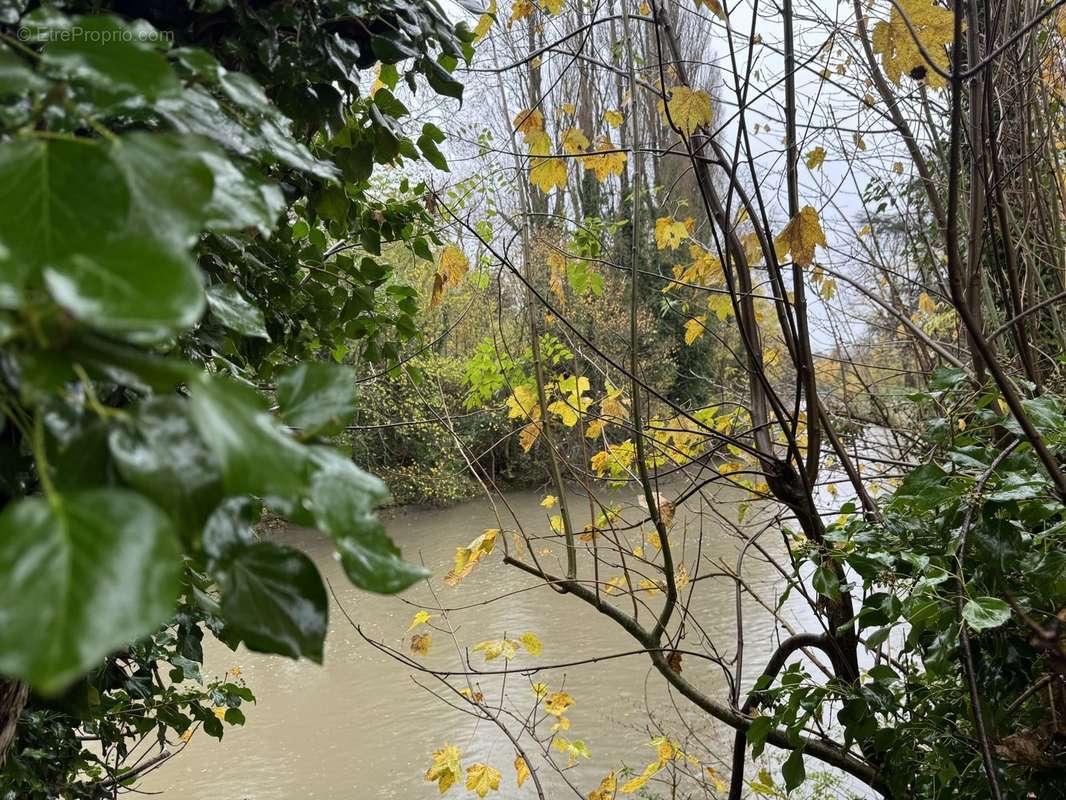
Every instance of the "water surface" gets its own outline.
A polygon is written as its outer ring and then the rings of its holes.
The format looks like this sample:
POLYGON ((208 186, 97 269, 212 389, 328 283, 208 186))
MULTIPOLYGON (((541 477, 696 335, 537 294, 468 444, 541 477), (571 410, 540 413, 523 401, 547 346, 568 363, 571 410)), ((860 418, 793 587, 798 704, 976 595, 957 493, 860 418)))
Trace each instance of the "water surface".
MULTIPOLYGON (((227 649, 216 642, 205 648, 205 674, 222 674, 236 664, 259 701, 248 708, 245 728, 227 728, 222 743, 198 733, 182 753, 140 782, 139 789, 188 800, 338 800, 350 798, 434 798, 437 787, 423 779, 432 751, 447 742, 460 746, 466 765, 483 760, 502 771, 501 797, 535 798, 530 781, 520 790, 514 785, 514 748, 494 726, 452 709, 426 691, 443 689, 432 677, 410 670, 363 641, 333 603, 324 665, 227 649)), ((450 615, 459 649, 445 633, 434 630, 427 666, 456 669, 462 650, 484 640, 535 632, 544 644, 541 658, 520 657, 516 664, 558 663, 637 649, 619 626, 574 597, 562 596, 502 563, 497 551, 457 588, 443 586, 439 580, 451 567, 455 549, 497 523, 489 504, 484 499, 444 510, 409 512, 388 522, 389 532, 410 560, 422 559, 435 575, 434 585, 444 606, 471 606, 450 615)), ((527 714, 537 701, 528 683, 542 680, 554 690, 564 687, 577 701, 567 714, 573 727, 563 735, 584 741, 593 757, 568 769, 565 779, 541 769, 548 797, 577 797, 569 782, 587 794, 607 772, 625 762, 639 771, 655 757, 647 742, 657 726, 721 757, 704 762, 725 770, 731 733, 667 689, 644 655, 540 673, 532 678, 510 675, 505 692, 515 713, 527 714)), ((327 538, 308 531, 285 530, 274 535, 308 553, 316 561, 346 611, 372 637, 406 651, 405 629, 418 609, 435 605, 427 586, 418 584, 400 598, 373 596, 350 587, 334 559, 327 538)), ((693 623, 685 649, 703 650, 707 639, 715 640, 725 658, 733 657, 736 619, 733 586, 728 579, 698 580, 692 601, 693 623)), ((746 673, 757 673, 779 637, 786 636, 757 603, 745 600, 746 673)), ((700 554, 704 573, 717 561, 735 564, 738 541, 704 521, 700 554)), ((539 493, 513 493, 507 501, 523 524, 543 532, 549 529, 539 493)), ((684 675, 708 692, 724 697, 725 678, 711 662, 685 658, 684 675)), ((746 562, 745 576, 768 603, 775 603, 779 577, 770 565, 753 557, 746 562)), ((697 523, 680 511, 671 539, 695 575, 697 523)), ((500 676, 482 676, 474 687, 491 700, 500 697, 500 676)), ((538 549, 554 551, 541 557, 544 568, 557 569, 564 548, 546 539, 538 549)), ((472 664, 485 665, 479 654, 471 653, 472 664)), ((469 795, 461 786, 450 794, 469 795)), ((537 730, 550 729, 550 719, 537 730)))

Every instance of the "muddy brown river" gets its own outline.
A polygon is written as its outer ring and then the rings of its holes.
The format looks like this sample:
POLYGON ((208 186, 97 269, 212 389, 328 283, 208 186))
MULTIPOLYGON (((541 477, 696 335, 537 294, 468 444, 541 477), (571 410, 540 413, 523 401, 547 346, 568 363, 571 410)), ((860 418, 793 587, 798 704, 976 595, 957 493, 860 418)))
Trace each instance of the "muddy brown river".
MULTIPOLYGON (((205 648, 205 675, 220 675, 236 665, 259 701, 246 707, 247 725, 228 729, 221 743, 197 733, 181 753, 140 782, 138 789, 184 800, 340 800, 438 797, 436 785, 423 780, 433 752, 447 742, 461 747, 464 766, 480 760, 502 771, 499 798, 535 798, 531 780, 521 790, 515 786, 514 748, 494 726, 453 709, 426 691, 440 685, 389 658, 362 640, 334 604, 323 666, 224 648, 216 642, 205 648)), ((512 664, 548 664, 634 650, 634 642, 615 624, 575 598, 560 595, 502 563, 497 551, 457 588, 442 586, 440 579, 452 565, 455 550, 497 522, 488 503, 482 499, 444 510, 410 512, 389 521, 388 530, 410 561, 421 558, 434 574, 434 584, 444 606, 473 606, 449 615, 460 647, 471 647, 479 641, 534 632, 544 644, 540 658, 521 654, 512 664)), ((636 655, 590 665, 541 672, 533 678, 511 675, 505 689, 515 708, 527 713, 536 701, 529 681, 546 682, 553 691, 564 687, 576 702, 567 713, 572 725, 567 738, 584 740, 592 758, 580 760, 561 777, 541 769, 540 774, 548 798, 576 797, 574 786, 585 796, 607 772, 625 763, 639 771, 655 757, 648 738, 661 730, 700 744, 705 764, 727 771, 729 733, 677 695, 671 696, 660 676, 651 671, 646 656, 636 655)), ((340 603, 369 635, 406 650, 405 631, 415 612, 434 603, 426 585, 417 585, 400 598, 372 596, 348 585, 325 537, 302 531, 282 531, 276 535, 309 553, 332 584, 340 603)), ((719 579, 698 582, 692 609, 707 636, 718 642, 723 656, 730 659, 734 653, 735 601, 731 582, 719 579)), ((758 672, 778 637, 787 636, 754 601, 745 601, 746 674, 758 672)), ((523 523, 546 531, 548 512, 539 505, 542 495, 529 492, 508 494, 508 502, 523 523)), ((703 570, 719 559, 735 563, 736 540, 703 524, 703 570)), ((782 584, 770 564, 749 558, 744 572, 765 601, 775 603, 782 584)), ((712 663, 686 658, 685 675, 706 691, 722 693, 725 679, 712 663)), ((445 633, 433 631, 433 646, 424 664, 453 669, 459 665, 457 650, 445 633)), ((491 700, 500 697, 500 677, 480 677, 476 688, 491 700)), ((694 568, 696 536, 686 532, 681 548, 690 570, 694 568)), ((555 569, 563 550, 542 558, 546 568, 555 569)), ((454 787, 448 796, 473 796, 462 787, 454 787)), ((686 648, 697 649, 695 632, 686 641, 686 648)), ((471 663, 485 664, 475 652, 471 663)))

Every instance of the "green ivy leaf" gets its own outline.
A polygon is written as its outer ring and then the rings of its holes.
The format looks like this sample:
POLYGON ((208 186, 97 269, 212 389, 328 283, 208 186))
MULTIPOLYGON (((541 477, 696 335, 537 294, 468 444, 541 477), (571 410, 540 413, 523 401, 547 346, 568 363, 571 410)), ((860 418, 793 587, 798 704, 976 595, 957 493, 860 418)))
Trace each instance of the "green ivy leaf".
POLYGON ((355 371, 349 367, 324 363, 302 363, 283 372, 277 380, 277 398, 282 418, 286 424, 300 430, 304 437, 339 432, 355 415, 355 371))
MULTIPOLYGON (((21 94, 25 92, 42 90, 48 86, 47 82, 34 73, 25 61, 12 52, 5 46, 0 45, 0 96, 12 96, 21 94)), ((0 17, 3 16, 3 2, 0 2, 0 17)))
POLYGON ((179 546, 169 519, 154 505, 134 492, 120 489, 93 489, 55 497, 50 501, 40 497, 25 498, 8 506, 0 517, 0 672, 27 680, 39 691, 53 695, 81 673, 97 664, 109 653, 153 631, 171 615, 178 593, 182 564, 179 546))
POLYGON ((149 42, 134 34, 116 17, 109 15, 75 17, 69 21, 70 27, 83 32, 80 36, 59 37, 47 43, 42 56, 42 63, 53 71, 74 81, 86 84, 116 98, 140 97, 150 101, 165 96, 174 96, 180 92, 180 85, 164 55, 149 42))
POLYGON ((905 505, 913 512, 928 511, 947 501, 961 495, 961 490, 952 484, 949 475, 936 464, 923 464, 912 471, 906 476, 893 497, 893 504, 897 506, 905 505))
POLYGON ((360 588, 388 595, 402 591, 429 574, 427 570, 402 561, 399 550, 386 534, 374 511, 374 507, 388 498, 388 493, 381 481, 333 452, 319 451, 319 460, 323 467, 312 479, 311 498, 316 524, 335 539, 343 568, 353 584, 360 588))
POLYGON ((201 435, 212 450, 221 465, 226 493, 236 495, 251 494, 281 502, 283 512, 287 513, 295 510, 307 486, 307 477, 310 464, 307 450, 281 430, 262 399, 255 390, 218 377, 204 376, 190 390, 192 416, 201 435))
POLYGON ((199 157, 212 172, 214 177, 213 195, 205 210, 207 228, 217 232, 242 231, 248 229, 256 229, 265 236, 269 236, 280 216, 287 206, 281 190, 250 166, 235 164, 221 151, 205 143, 200 148, 199 157))
POLYGON ((195 150, 189 148, 182 137, 166 134, 133 133, 122 137, 111 149, 111 158, 124 176, 131 200, 128 228, 140 235, 173 244, 176 251, 185 251, 195 244, 204 225, 206 209, 212 198, 214 185, 213 173, 195 150))
POLYGON ((963 607, 962 616, 971 629, 978 632, 998 627, 1004 624, 1010 619, 1011 613, 1010 606, 1004 601, 998 598, 985 596, 969 599, 963 607))
POLYGON ((35 279, 43 263, 54 264, 72 254, 87 250, 98 251, 106 234, 114 230, 115 222, 126 218, 129 206, 129 195, 124 178, 102 147, 90 141, 18 139, 0 144, 0 213, 0 306, 17 307, 24 284, 35 279))
POLYGON ((270 337, 266 329, 262 311, 243 296, 233 284, 217 284, 208 287, 206 294, 210 310, 223 326, 243 336, 265 339, 269 341, 270 337))
POLYGON ((260 501, 245 497, 231 497, 223 501, 214 511, 205 524, 202 535, 202 545, 205 553, 212 559, 224 559, 240 548, 250 545, 256 541, 256 535, 253 527, 260 519, 262 508, 260 501))
POLYGON ((221 473, 217 461, 198 433, 189 417, 187 402, 175 396, 162 396, 149 399, 139 404, 130 422, 112 430, 109 439, 110 450, 118 470, 125 482, 169 511, 181 524, 184 531, 198 531, 222 497, 221 473))
POLYGON ((76 253, 44 270, 45 283, 54 300, 75 318, 96 329, 134 343, 145 344, 157 343, 193 327, 203 313, 205 300, 199 269, 188 256, 147 238, 125 238, 105 245, 96 253, 76 253))
POLYGON ((221 604, 227 638, 231 641, 242 641, 251 650, 285 655, 294 658, 307 657, 321 664, 328 619, 327 594, 319 572, 310 558, 298 551, 272 542, 259 542, 239 549, 215 568, 214 573, 220 587, 222 598, 221 604))
POLYGON ((838 577, 833 569, 831 564, 819 564, 812 576, 812 587, 821 595, 832 600, 838 597, 840 592, 838 577))

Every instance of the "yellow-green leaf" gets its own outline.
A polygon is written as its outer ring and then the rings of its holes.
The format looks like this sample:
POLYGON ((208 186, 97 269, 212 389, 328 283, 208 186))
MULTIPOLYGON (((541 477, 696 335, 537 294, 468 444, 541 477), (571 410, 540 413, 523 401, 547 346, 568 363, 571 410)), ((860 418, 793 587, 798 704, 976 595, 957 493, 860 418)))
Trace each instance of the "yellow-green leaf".
POLYGON ((656 220, 654 233, 657 249, 662 250, 667 249, 676 250, 689 236, 686 225, 669 217, 661 217, 656 220))
POLYGON ((817 211, 809 205, 804 207, 798 215, 792 219, 774 241, 779 257, 785 253, 791 253, 794 262, 801 267, 809 267, 813 262, 817 245, 826 246, 827 244, 817 211))
POLYGON ((548 714, 559 717, 576 701, 567 693, 562 691, 551 694, 545 701, 545 709, 548 714))
POLYGON ((414 616, 407 630, 408 632, 426 623, 431 619, 431 615, 426 610, 419 610, 414 616))
POLYGON ((530 770, 527 763, 521 755, 515 757, 514 765, 516 773, 516 779, 518 787, 521 787, 525 781, 530 775, 530 770))
POLYGON ((659 102, 659 111, 667 125, 672 122, 685 136, 691 136, 700 126, 709 126, 713 117, 710 97, 707 92, 700 90, 694 90, 686 86, 675 86, 670 89, 670 96, 666 104, 659 102))
POLYGON ((438 783, 439 794, 443 794, 462 777, 462 767, 460 761, 460 751, 457 747, 446 744, 443 748, 433 753, 433 763, 424 776, 427 781, 438 783))
POLYGON ((479 798, 484 798, 491 791, 498 791, 501 777, 499 771, 482 763, 475 763, 469 767, 467 771, 466 788, 476 793, 479 798))
POLYGON ((466 256, 457 246, 449 244, 442 249, 438 255, 435 276, 430 305, 434 307, 438 305, 445 293, 459 283, 469 269, 469 262, 466 256))
POLYGON ((931 88, 943 88, 946 84, 944 78, 930 68, 903 16, 908 20, 921 45, 937 67, 944 71, 950 70, 950 62, 947 50, 954 38, 952 11, 929 0, 899 0, 898 5, 894 4, 888 20, 878 22, 873 29, 872 44, 874 52, 881 55, 883 68, 887 77, 898 86, 904 73, 917 80, 924 80, 931 88))
POLYGON ((536 635, 530 632, 527 632, 520 637, 520 641, 530 655, 539 656, 542 650, 542 643, 536 635))

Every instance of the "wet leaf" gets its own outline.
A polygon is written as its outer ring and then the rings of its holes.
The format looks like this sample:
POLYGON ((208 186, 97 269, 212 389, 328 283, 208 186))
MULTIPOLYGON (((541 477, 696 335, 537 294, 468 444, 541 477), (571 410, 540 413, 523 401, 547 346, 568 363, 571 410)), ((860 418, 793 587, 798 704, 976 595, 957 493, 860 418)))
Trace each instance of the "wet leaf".
POLYGON ((26 680, 43 693, 54 695, 84 671, 99 664, 107 654, 147 634, 170 618, 177 597, 182 564, 178 540, 167 516, 154 505, 133 491, 107 488, 74 492, 49 498, 31 497, 8 504, 0 518, 0 672, 26 680))
POLYGON ((328 619, 328 604, 326 590, 317 568, 308 556, 291 548, 271 542, 257 542, 237 550, 217 565, 214 573, 220 587, 227 636, 234 641, 242 641, 251 650, 284 655, 293 658, 306 657, 321 664, 328 619))

